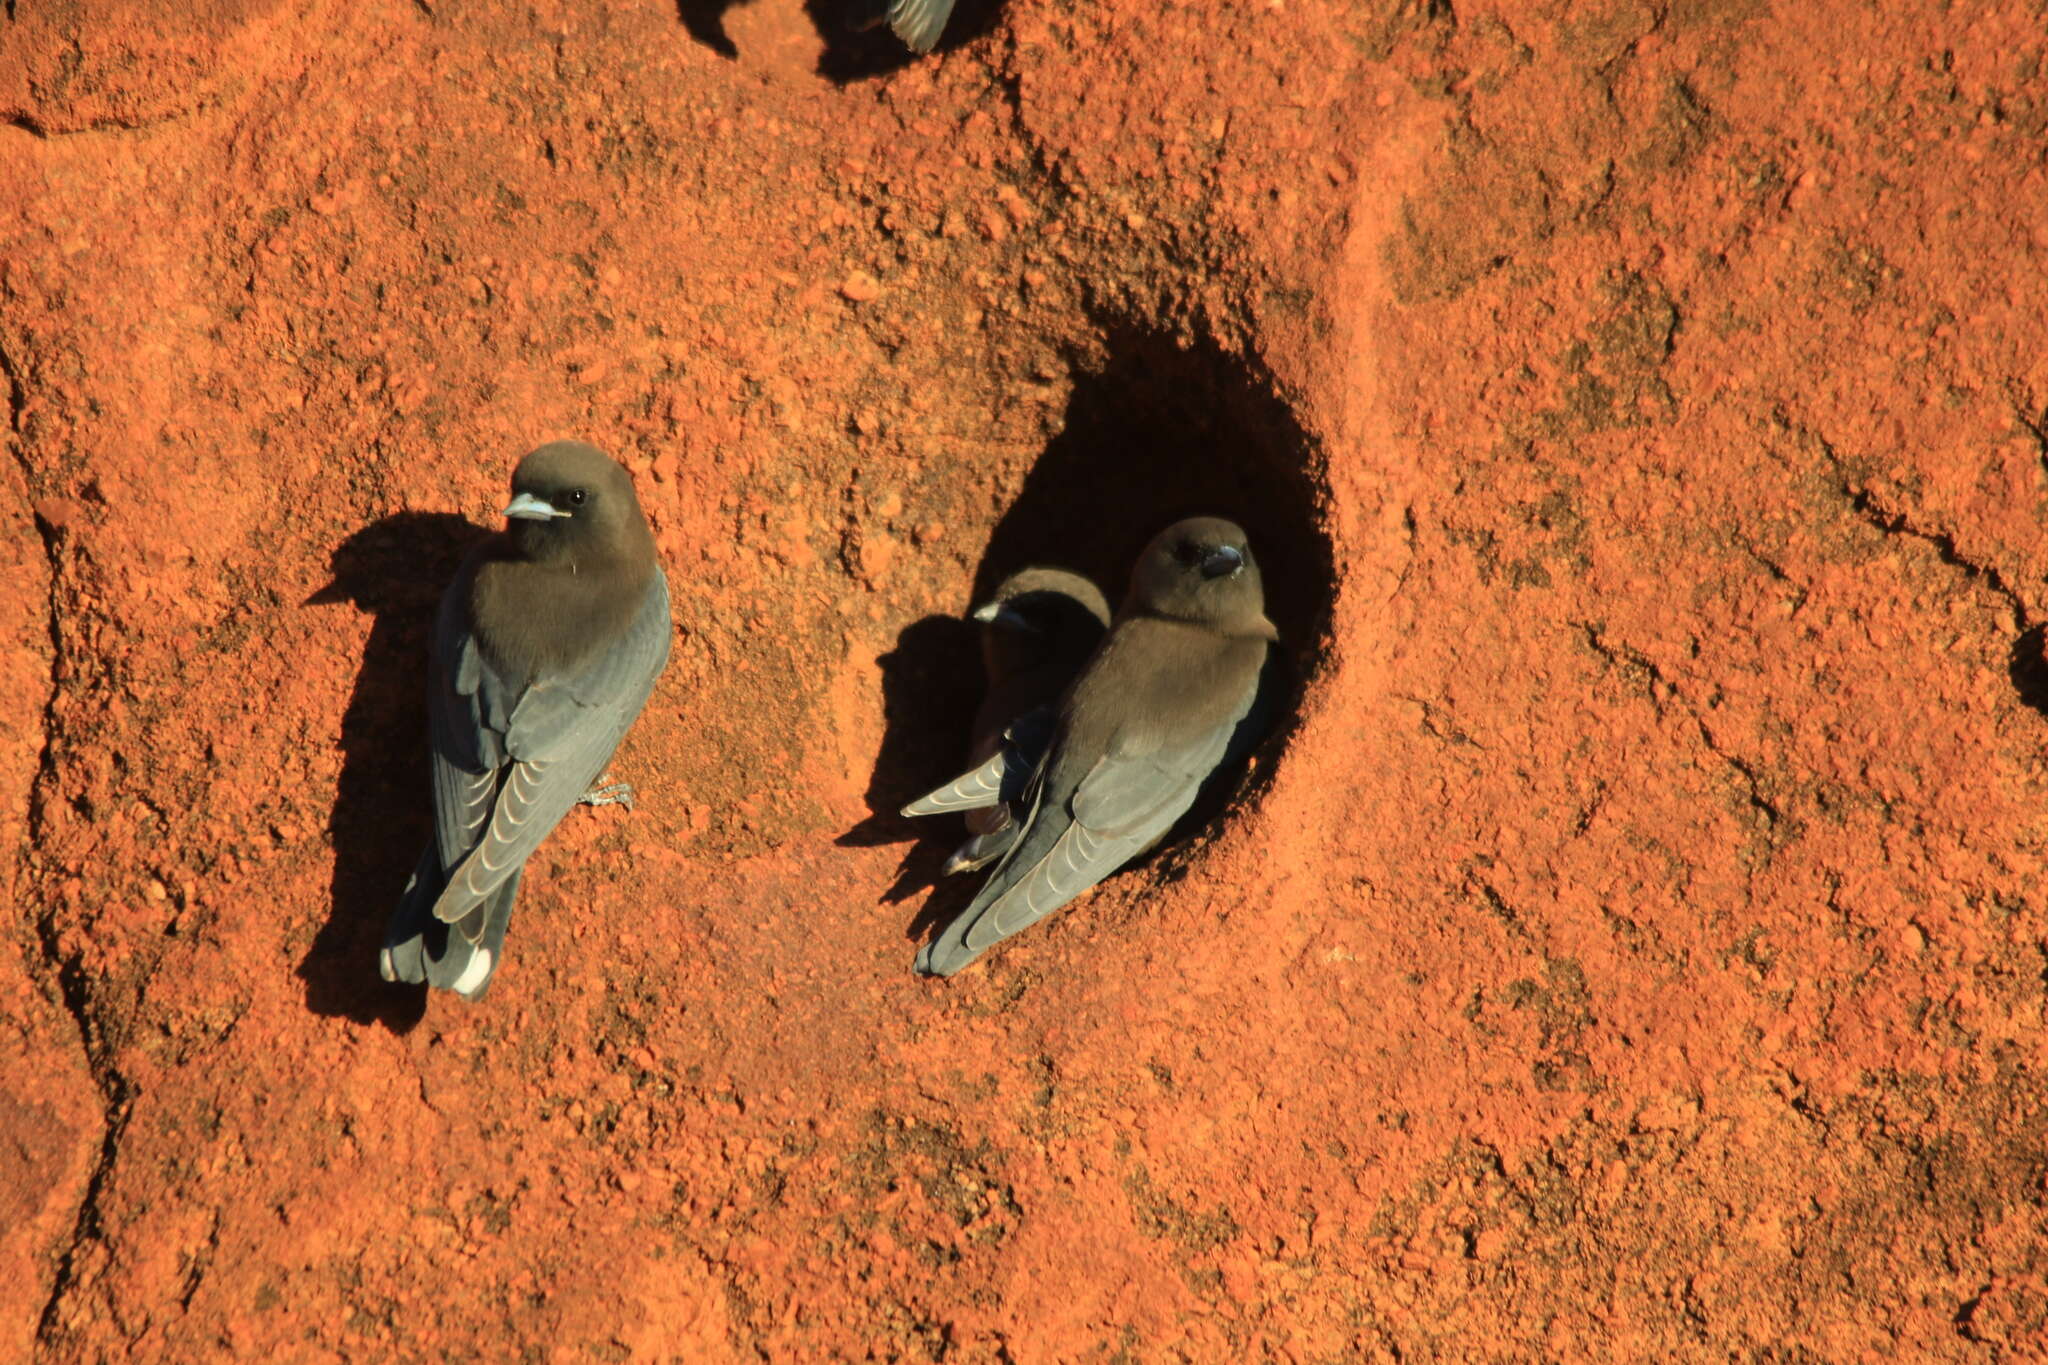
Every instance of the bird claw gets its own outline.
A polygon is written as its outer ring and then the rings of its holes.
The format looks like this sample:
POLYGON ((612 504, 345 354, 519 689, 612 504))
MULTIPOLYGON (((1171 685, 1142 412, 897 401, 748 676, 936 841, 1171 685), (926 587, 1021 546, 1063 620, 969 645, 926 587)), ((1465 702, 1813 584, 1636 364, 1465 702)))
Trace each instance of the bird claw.
POLYGON ((631 811, 636 809, 635 794, 632 785, 626 782, 605 782, 601 777, 599 783, 589 788, 578 798, 580 803, 595 806, 619 804, 631 811))

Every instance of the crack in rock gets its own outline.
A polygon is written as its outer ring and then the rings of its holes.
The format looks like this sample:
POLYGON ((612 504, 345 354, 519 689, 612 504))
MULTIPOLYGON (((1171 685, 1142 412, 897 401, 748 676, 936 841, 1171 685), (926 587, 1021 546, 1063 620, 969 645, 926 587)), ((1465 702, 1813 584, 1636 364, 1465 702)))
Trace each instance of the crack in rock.
MULTIPOLYGON (((50 1294, 39 1317, 37 1340, 47 1342, 55 1330, 58 1306, 74 1281, 79 1250, 99 1232, 98 1204, 116 1156, 128 1106, 128 1087, 116 1071, 96 1055, 85 975, 74 957, 68 957, 61 943, 54 909, 44 908, 32 918, 41 957, 41 973, 76 1028, 80 1052, 102 1101, 103 1137, 68 1239, 60 1253, 50 1294)), ((0 345, 0 379, 7 386, 10 444, 31 502, 30 513, 41 537, 47 572, 45 626, 51 646, 50 670, 42 707, 42 744, 29 786, 27 804, 28 850, 38 847, 43 811, 56 777, 55 739, 59 680, 65 650, 59 623, 60 529, 33 508, 37 470, 26 454, 23 430, 27 385, 13 352, 0 345)), ((21 877, 24 886, 41 886, 42 871, 23 854, 21 877)))
POLYGON ((1775 831, 1784 818, 1782 809, 1766 793, 1761 775, 1753 764, 1723 747, 1701 710, 1661 673, 1656 664, 1641 652, 1625 644, 1610 640, 1603 625, 1596 622, 1572 621, 1595 654, 1622 673, 1636 677, 1660 717, 1665 714, 1667 698, 1676 702, 1693 724, 1705 749, 1740 777, 1749 804, 1775 831))
POLYGON ((1926 530, 1916 524, 1908 512, 1886 506, 1873 490, 1861 481, 1830 441, 1810 428, 1794 427, 1811 441, 1828 463, 1837 480, 1842 498, 1860 519, 1885 535, 1904 535, 1932 546, 1941 562, 1962 572, 1966 578, 1979 583, 2006 602, 2013 615, 2015 632, 2025 632, 2035 626, 2024 598, 2006 582, 1996 565, 1972 559, 1961 551, 1952 532, 1926 530))

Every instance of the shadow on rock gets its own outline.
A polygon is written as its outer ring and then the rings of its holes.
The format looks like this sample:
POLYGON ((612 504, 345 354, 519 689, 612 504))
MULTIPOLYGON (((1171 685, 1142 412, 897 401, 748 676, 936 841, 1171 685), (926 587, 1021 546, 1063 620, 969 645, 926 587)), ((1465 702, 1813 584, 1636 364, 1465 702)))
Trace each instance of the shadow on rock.
MULTIPOLYGON (((817 63, 817 74, 840 85, 878 77, 934 55, 959 48, 994 30, 1004 0, 956 0, 940 39, 930 54, 912 53, 887 25, 887 0, 806 0, 805 9, 824 44, 817 63)), ((679 20, 692 39, 729 60, 738 58, 738 48, 725 28, 725 13, 749 0, 675 0, 679 20)))
POLYGON ((328 918, 298 967, 310 1011, 382 1024, 398 1034, 409 1031, 425 1013, 425 989, 387 984, 376 967, 385 925, 431 828, 425 705, 430 636, 439 598, 466 553, 490 533, 459 516, 442 513, 404 513, 378 521, 353 534, 331 557, 332 582, 308 599, 308 605, 348 602, 372 614, 374 621, 340 731, 344 759, 328 829, 335 859, 328 918))
POLYGON ((740 0, 677 0, 678 16, 684 28, 694 40, 729 60, 738 58, 738 48, 724 29, 724 14, 740 0))
POLYGON ((902 806, 957 774, 966 758, 968 726, 980 696, 982 674, 975 628, 963 618, 930 615, 901 631, 895 649, 877 659, 882 672, 883 736, 865 796, 870 815, 834 840, 840 847, 872 847, 914 840, 881 902, 895 904, 936 883, 946 858, 966 833, 957 819, 910 819, 899 814, 902 806))

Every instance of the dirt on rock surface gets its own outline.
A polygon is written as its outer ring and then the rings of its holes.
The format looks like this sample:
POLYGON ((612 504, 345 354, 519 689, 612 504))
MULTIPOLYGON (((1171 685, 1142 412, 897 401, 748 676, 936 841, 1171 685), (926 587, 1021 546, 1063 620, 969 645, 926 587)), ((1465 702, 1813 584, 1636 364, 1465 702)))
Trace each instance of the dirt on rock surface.
POLYGON ((934 57, 911 62, 857 5, 265 0, 87 6, 20 1, 0 16, 0 494, 0 882, 17 908, 0 984, 0 1359, 1072 1360, 2036 1359, 2048 1334, 2048 917, 2048 36, 2040 5, 1820 6, 1763 3, 984 3, 934 57), (1062 557, 1114 584, 1146 535, 1195 509, 1239 515, 1266 563, 1299 701, 1228 814, 945 983, 909 972, 941 845, 890 812, 958 761, 976 686, 964 607, 1020 561, 1062 557), (503 971, 481 1006, 386 988, 374 971, 382 924, 426 832, 421 664, 433 601, 527 447, 590 438, 634 468, 675 591, 675 659, 615 764, 641 808, 577 811, 531 864, 503 971))

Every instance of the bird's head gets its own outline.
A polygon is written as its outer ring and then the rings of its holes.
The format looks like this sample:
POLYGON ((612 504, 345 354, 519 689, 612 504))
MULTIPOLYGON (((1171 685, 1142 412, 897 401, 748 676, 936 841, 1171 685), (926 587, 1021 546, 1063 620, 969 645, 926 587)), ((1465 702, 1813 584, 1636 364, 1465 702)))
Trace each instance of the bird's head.
POLYGON ((504 509, 508 533, 520 556, 531 561, 592 561, 629 556, 652 542, 628 472, 598 449, 580 442, 562 441, 542 445, 522 458, 512 477, 513 498, 504 509))
POLYGON ((1199 517, 1176 522, 1151 540, 1134 567, 1124 612, 1164 617, 1210 627, 1226 634, 1274 638, 1275 630, 1265 616, 1261 575, 1242 527, 1221 518, 1199 517))
POLYGON ((1106 632, 1110 614, 1106 600, 1092 581, 1071 571, 1035 566, 1013 573, 1000 584, 991 598, 972 612, 972 618, 981 624, 984 654, 993 676, 1005 676, 1048 663, 1074 669, 1089 656, 1106 632))

